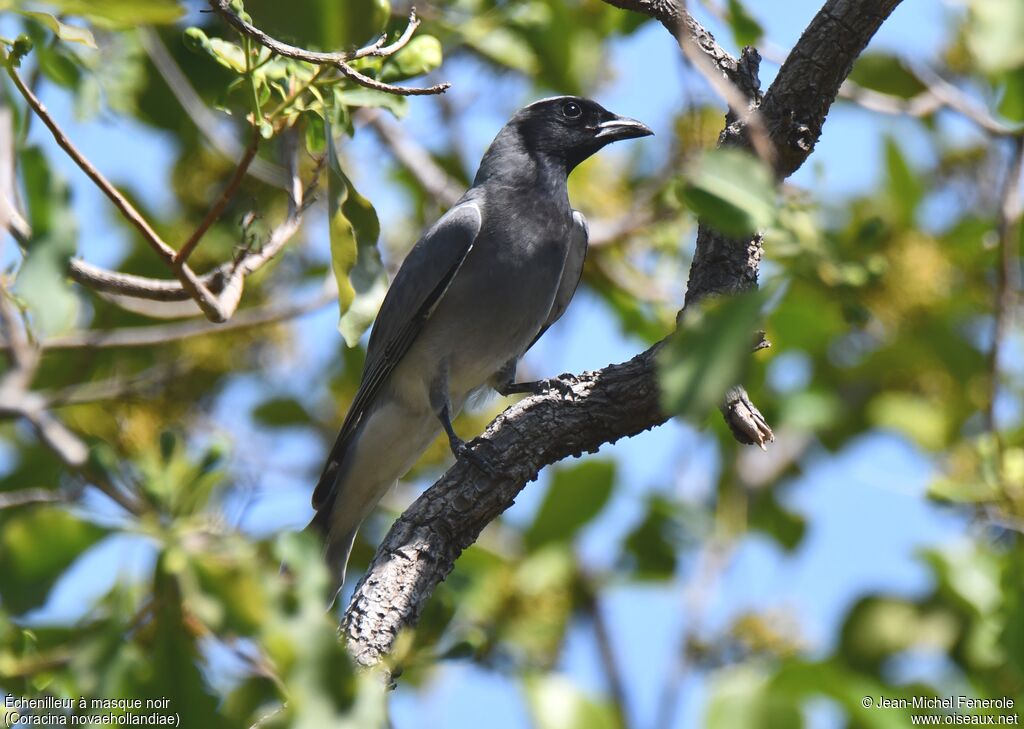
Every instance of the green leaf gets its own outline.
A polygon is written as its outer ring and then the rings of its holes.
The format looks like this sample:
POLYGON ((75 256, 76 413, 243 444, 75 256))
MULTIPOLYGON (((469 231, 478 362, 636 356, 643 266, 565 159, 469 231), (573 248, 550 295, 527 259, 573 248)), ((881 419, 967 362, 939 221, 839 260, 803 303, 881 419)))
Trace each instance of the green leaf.
POLYGON ((701 219, 726 235, 737 237, 749 236, 772 225, 776 216, 776 199, 773 175, 766 165, 748 153, 735 149, 719 149, 705 152, 690 169, 687 181, 679 191, 679 196, 701 219))
POLYGON ((589 697, 567 678, 555 674, 526 678, 525 683, 526 695, 535 726, 539 729, 620 729, 620 725, 610 705, 606 702, 593 699, 589 697))
POLYGON ((249 635, 255 633, 267 618, 268 602, 266 583, 257 569, 256 556, 246 543, 228 544, 228 549, 218 548, 217 552, 196 552, 191 561, 200 589, 208 596, 212 597, 217 610, 219 627, 234 634, 249 635))
POLYGON ((264 401, 252 410, 252 418, 265 427, 278 428, 310 425, 311 421, 310 415, 299 401, 291 397, 275 397, 264 401))
POLYGON ((675 537, 680 531, 677 516, 677 507, 660 495, 653 495, 648 498, 647 510, 643 519, 627 536, 624 543, 625 551, 631 559, 631 567, 635 577, 650 580, 662 580, 670 578, 674 575, 677 564, 677 546, 675 537))
POLYGON ((728 0, 727 13, 727 20, 733 33, 734 38, 739 46, 754 46, 760 41, 764 34, 763 28, 739 0, 728 0))
POLYGON ((187 609, 183 596, 176 567, 172 565, 175 555, 165 551, 157 561, 153 589, 152 640, 149 669, 138 673, 132 695, 150 699, 166 699, 181 717, 181 726, 222 726, 218 711, 218 700, 206 682, 199 668, 200 657, 198 644, 188 624, 187 609))
POLYGON ((924 91, 927 87, 917 76, 908 69, 899 57, 883 52, 868 52, 858 58, 850 75, 850 80, 863 87, 886 94, 908 99, 924 91))
POLYGON ((184 31, 183 40, 186 47, 194 52, 207 55, 220 65, 236 73, 242 74, 246 72, 246 65, 245 54, 242 48, 235 44, 219 38, 209 38, 201 28, 195 27, 189 27, 184 31))
POLYGON ((66 331, 75 323, 79 304, 66 274, 68 262, 74 251, 77 232, 73 215, 70 208, 70 192, 65 182, 51 174, 47 161, 38 149, 34 147, 23 151, 20 162, 28 201, 29 218, 34 238, 29 242, 26 258, 17 277, 13 290, 30 312, 32 325, 37 334, 52 335, 66 331))
POLYGON ((1007 119, 1017 123, 1024 122, 1024 67, 1004 75, 1001 82, 1002 92, 997 112, 1007 119))
POLYGON ((917 209, 924 196, 924 183, 910 166, 896 141, 891 137, 887 137, 885 147, 886 168, 888 175, 889 197, 899 222, 905 226, 913 225, 917 209))
POLYGON ((354 347, 373 320, 386 292, 384 273, 376 243, 380 233, 380 225, 374 208, 357 190, 341 168, 330 123, 327 123, 328 167, 328 199, 332 268, 338 285, 340 313, 339 329, 349 347, 354 347))
POLYGON ((28 256, 20 271, 14 287, 14 292, 30 312, 33 331, 38 335, 51 336, 65 332, 73 327, 77 319, 79 302, 66 275, 69 256, 63 252, 65 247, 55 238, 50 237, 40 240, 34 240, 29 250, 28 256))
POLYGON ((406 97, 398 96, 378 90, 359 87, 347 89, 336 89, 335 96, 336 101, 339 105, 357 107, 383 108, 388 110, 397 118, 402 119, 408 112, 408 101, 406 97))
POLYGON ((771 537, 788 552, 795 550, 801 543, 807 528, 806 519, 801 515, 788 510, 779 503, 774 492, 765 489, 752 496, 749 511, 749 527, 771 537))
POLYGON ((588 522, 602 510, 611 495, 615 476, 615 462, 602 460, 588 460, 574 466, 559 468, 532 523, 524 535, 527 546, 532 550, 551 542, 560 540, 569 541, 588 522))
POLYGON ((983 70, 992 74, 1024 67, 1024 44, 1020 43, 1024 35, 1024 4, 1017 0, 970 0, 968 7, 968 21, 966 27, 967 46, 983 70))
POLYGON ((168 24, 176 21, 184 14, 184 8, 176 0, 47 0, 45 4, 55 8, 59 14, 79 16, 100 27, 113 28, 129 28, 145 25, 168 24))
POLYGON ((0 524, 0 574, 4 575, 0 583, 0 598, 9 611, 21 613, 42 604, 53 586, 67 568, 91 546, 107 534, 107 529, 80 519, 62 509, 50 505, 26 509, 7 515, 0 524))
POLYGON ((89 29, 64 23, 54 16, 48 13, 29 11, 20 11, 20 14, 33 18, 47 27, 61 40, 83 44, 91 48, 97 48, 94 37, 89 29))
POLYGON ((443 56, 441 42, 435 37, 428 35, 418 35, 411 40, 406 47, 386 60, 381 73, 381 80, 388 83, 400 81, 428 73, 441 65, 443 56))
POLYGON ((719 300, 705 302, 696 310, 687 309, 671 342, 659 358, 659 380, 662 392, 662 404, 666 411, 685 417, 699 419, 721 403, 726 391, 741 381, 741 374, 751 357, 753 337, 764 296, 759 292, 751 292, 719 300))

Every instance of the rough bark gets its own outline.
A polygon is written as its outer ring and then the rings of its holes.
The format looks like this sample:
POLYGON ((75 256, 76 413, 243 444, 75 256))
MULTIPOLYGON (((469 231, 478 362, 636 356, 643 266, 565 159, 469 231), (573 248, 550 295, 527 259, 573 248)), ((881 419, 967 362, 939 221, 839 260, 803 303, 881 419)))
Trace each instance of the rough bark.
MULTIPOLYGON (((483 449, 501 477, 489 476, 460 461, 408 508, 388 533, 356 590, 342 623, 342 631, 357 662, 374 666, 389 652, 401 628, 413 625, 436 585, 448 575, 461 551, 474 542, 482 529, 512 504, 517 494, 544 466, 638 433, 666 420, 659 408, 654 362, 661 343, 625 363, 563 379, 572 385, 572 399, 556 391, 523 400, 501 414, 474 445, 483 449)), ((829 0, 810 24, 760 104, 761 118, 776 148, 776 170, 781 180, 795 171, 813 150, 828 111, 851 65, 899 0, 829 0)), ((707 295, 735 292, 756 286, 761 240, 731 240, 701 225, 689 281, 687 305, 707 295)), ((684 31, 707 53, 717 68, 744 91, 743 81, 729 76, 749 75, 751 55, 745 53, 739 62, 727 55, 678 3, 671 0, 606 0, 617 7, 644 13, 659 20, 675 36, 684 31)), ((729 119, 722 143, 744 143, 742 123, 729 119)), ((733 401, 729 407, 753 422, 743 403, 733 401)))

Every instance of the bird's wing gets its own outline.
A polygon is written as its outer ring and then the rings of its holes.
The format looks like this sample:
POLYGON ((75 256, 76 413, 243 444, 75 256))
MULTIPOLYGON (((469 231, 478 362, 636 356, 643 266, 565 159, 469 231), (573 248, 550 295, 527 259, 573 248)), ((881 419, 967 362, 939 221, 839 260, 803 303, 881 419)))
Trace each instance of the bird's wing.
POLYGON ((391 284, 371 331, 361 383, 312 496, 313 507, 318 511, 331 504, 337 473, 349 441, 388 376, 412 344, 444 295, 474 244, 482 226, 481 211, 477 201, 470 199, 451 208, 411 249, 391 284))
POLYGON ((574 210, 573 215, 574 226, 558 289, 555 296, 549 315, 543 326, 526 349, 530 349, 547 330, 552 325, 563 315, 575 293, 582 276, 586 254, 588 249, 589 227, 583 214, 578 211, 574 210))

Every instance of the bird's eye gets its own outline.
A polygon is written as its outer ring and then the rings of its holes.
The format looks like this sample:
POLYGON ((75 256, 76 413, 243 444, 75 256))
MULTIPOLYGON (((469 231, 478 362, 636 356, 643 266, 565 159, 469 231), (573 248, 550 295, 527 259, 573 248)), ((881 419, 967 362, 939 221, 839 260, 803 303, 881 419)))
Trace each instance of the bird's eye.
POLYGON ((562 113, 566 118, 573 119, 579 118, 582 114, 582 108, 577 102, 566 102, 562 108, 562 113))

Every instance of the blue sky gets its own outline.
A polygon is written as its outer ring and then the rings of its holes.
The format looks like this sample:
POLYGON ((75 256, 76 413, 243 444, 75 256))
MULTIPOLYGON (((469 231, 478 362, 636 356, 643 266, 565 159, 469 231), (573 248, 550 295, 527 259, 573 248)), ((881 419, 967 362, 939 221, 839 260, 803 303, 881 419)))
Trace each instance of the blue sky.
MULTIPOLYGON (((915 557, 923 546, 949 544, 965 531, 962 521, 923 498, 933 467, 926 457, 895 435, 879 433, 862 437, 838 454, 813 451, 802 476, 784 489, 785 505, 807 516, 811 530, 793 555, 757 536, 745 539, 728 561, 702 612, 701 628, 714 631, 744 610, 774 608, 794 614, 812 653, 827 650, 841 616, 858 596, 877 589, 912 595, 928 589, 928 576, 915 557)), ((617 537, 633 527, 650 490, 675 490, 697 497, 709 486, 715 448, 689 425, 673 423, 604 449, 597 457, 618 459, 622 482, 611 505, 580 539, 579 552, 598 566, 612 563, 617 537)), ((652 727, 662 682, 681 631, 690 628, 685 591, 692 576, 684 573, 677 584, 660 587, 622 586, 611 591, 606 605, 636 727, 652 727)), ((219 401, 214 422, 253 452, 274 453, 274 470, 260 483, 260 497, 246 517, 246 526, 259 533, 303 524, 309 515, 307 476, 323 455, 308 435, 253 432, 244 415, 260 398, 263 386, 256 378, 244 378, 219 401)), ((399 687, 393 698, 395 729, 476 728, 485 714, 492 729, 518 729, 529 725, 520 687, 505 677, 463 663, 443 667, 424 692, 399 687)), ((812 159, 790 182, 814 189, 823 201, 868 189, 876 180, 886 133, 907 139, 911 159, 926 161, 927 149, 913 142, 913 123, 838 105, 830 115, 812 159)), ((689 94, 705 94, 698 80, 682 67, 674 44, 661 27, 653 23, 614 47, 615 80, 594 95, 610 109, 647 121, 658 131, 689 94)), ((114 181, 129 182, 149 206, 172 206, 171 194, 160 186, 174 158, 165 138, 149 129, 109 118, 78 124, 64 95, 47 91, 44 99, 85 153, 114 181)), ((641 344, 624 339, 596 296, 581 292, 564 318, 528 356, 529 369, 543 375, 592 368, 631 357, 641 344)), ((124 236, 110 221, 111 209, 36 124, 32 135, 72 184, 81 230, 81 253, 99 264, 116 262, 124 236)), ((145 570, 151 556, 141 542, 120 538, 93 551, 58 588, 43 615, 53 618, 75 615, 84 590, 95 595, 104 589, 94 576, 145 570)), ((927 60, 947 32, 944 19, 957 8, 935 0, 905 0, 871 45, 927 60)), ((470 90, 485 97, 466 128, 466 154, 477 159, 506 117, 534 94, 524 85, 506 81, 499 95, 479 91, 480 70, 469 63, 445 66, 445 77, 454 82, 453 95, 470 90)), ((337 311, 330 307, 299 322, 300 343, 288 362, 271 363, 263 379, 304 390, 323 362, 344 346, 335 328, 337 311)), ((377 161, 383 153, 365 133, 350 146, 362 191, 378 206, 385 229, 402 207, 377 161)), ((821 3, 813 0, 747 3, 776 44, 790 46, 821 3)), ((585 688, 599 693, 604 688, 589 630, 573 630, 559 667, 585 688)), ((699 676, 684 682, 675 728, 699 727, 707 682, 699 676)), ((414 99, 407 129, 428 145, 439 138, 437 109, 429 99, 414 99)), ((527 522, 548 486, 544 477, 529 486, 507 516, 513 522, 527 522)), ((641 141, 646 154, 656 155, 664 136, 641 141)), ((816 727, 834 726, 833 714, 815 711, 816 727)), ((777 69, 766 62, 762 74, 765 88, 777 69)), ((719 39, 727 46, 729 35, 709 20, 719 39)), ((322 230, 312 241, 327 252, 322 230)), ((953 125, 951 135, 967 133, 953 125)))

